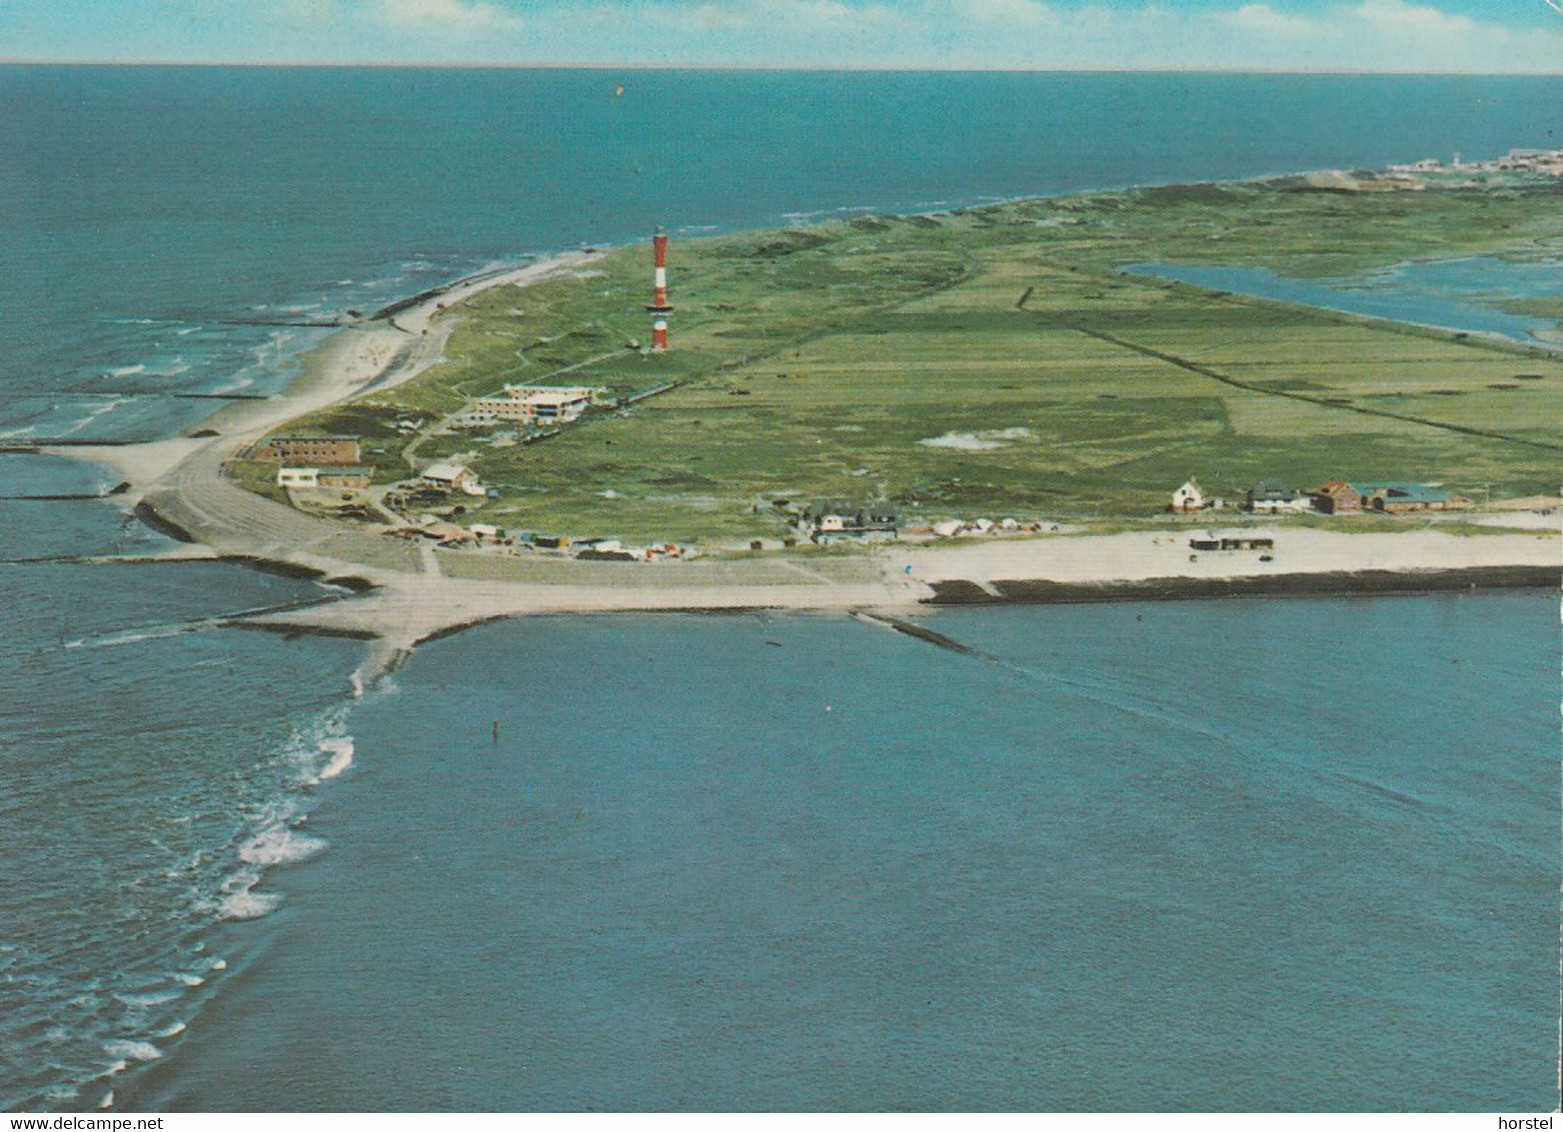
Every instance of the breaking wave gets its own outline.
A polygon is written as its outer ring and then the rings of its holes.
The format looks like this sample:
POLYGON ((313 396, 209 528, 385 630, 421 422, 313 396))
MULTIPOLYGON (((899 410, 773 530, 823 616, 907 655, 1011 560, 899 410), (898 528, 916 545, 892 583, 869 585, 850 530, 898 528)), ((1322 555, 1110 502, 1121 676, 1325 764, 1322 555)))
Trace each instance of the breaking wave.
POLYGON ((240 847, 238 857, 247 864, 265 868, 300 863, 322 852, 329 845, 324 839, 309 836, 283 826, 275 826, 262 832, 240 847))

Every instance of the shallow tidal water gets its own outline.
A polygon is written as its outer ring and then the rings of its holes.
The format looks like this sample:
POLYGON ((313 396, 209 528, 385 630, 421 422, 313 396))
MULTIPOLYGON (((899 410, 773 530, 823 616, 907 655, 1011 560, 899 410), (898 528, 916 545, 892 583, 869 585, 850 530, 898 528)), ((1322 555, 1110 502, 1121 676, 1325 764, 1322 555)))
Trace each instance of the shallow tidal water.
POLYGON ((169 1059, 121 1091, 131 1107, 421 1109, 1542 1109, 1554 1103, 1557 836, 1555 714, 1534 690, 1555 680, 1554 599, 1518 594, 1008 608, 940 613, 938 630, 981 651, 966 657, 856 622, 818 616, 546 619, 486 626, 428 646, 347 719, 358 753, 345 785, 315 810, 309 828, 333 847, 313 864, 273 874, 286 911, 259 924, 265 954, 211 1006, 169 1059))

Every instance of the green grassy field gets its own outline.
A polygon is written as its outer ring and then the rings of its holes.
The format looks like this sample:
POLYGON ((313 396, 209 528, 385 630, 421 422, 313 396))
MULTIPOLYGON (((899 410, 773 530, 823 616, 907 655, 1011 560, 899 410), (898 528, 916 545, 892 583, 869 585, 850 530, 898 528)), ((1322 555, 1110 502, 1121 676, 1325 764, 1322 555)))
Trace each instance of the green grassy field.
POLYGON ((460 457, 503 493, 466 518, 543 531, 718 544, 782 533, 770 499, 892 499, 914 517, 1123 518, 1154 515, 1187 476, 1230 498, 1265 476, 1307 488, 1328 478, 1433 480, 1481 497, 1556 492, 1563 460, 1563 364, 1536 351, 1119 275, 1117 265, 1150 260, 1258 266, 1293 275, 1337 275, 1412 259, 1488 254, 1525 258, 1563 254, 1559 189, 1357 194, 1303 192, 1284 182, 1144 190, 1009 204, 920 218, 890 218, 675 242, 671 267, 673 350, 657 357, 624 348, 629 339, 648 340, 649 247, 621 248, 576 277, 486 292, 449 312, 460 319, 441 364, 409 383, 301 421, 298 427, 357 433, 386 448, 380 479, 409 475, 392 428, 397 415, 448 413, 506 381, 600 384, 622 394, 674 380, 686 383, 619 416, 595 411, 547 443, 499 449, 467 436, 433 437, 418 458, 460 457))

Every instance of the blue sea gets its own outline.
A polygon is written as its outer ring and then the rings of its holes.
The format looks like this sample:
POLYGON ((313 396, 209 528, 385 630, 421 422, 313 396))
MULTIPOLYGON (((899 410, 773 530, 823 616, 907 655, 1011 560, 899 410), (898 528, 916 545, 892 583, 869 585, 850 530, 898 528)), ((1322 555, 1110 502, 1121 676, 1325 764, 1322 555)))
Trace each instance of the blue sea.
MULTIPOLYGON (((396 676, 356 701, 348 691, 362 643, 209 629, 208 617, 329 597, 327 588, 220 563, 89 563, 81 555, 144 556, 169 544, 106 501, 22 498, 99 493, 108 477, 72 461, 0 453, 0 1106, 9 1109, 1551 1109, 1557 1104, 1558 640, 1554 595, 1536 592, 943 611, 937 628, 975 650, 963 656, 853 621, 813 616, 539 618, 490 625, 423 646, 396 676)), ((0 354, 0 438, 152 439, 195 427, 216 402, 175 395, 276 392, 330 319, 534 253, 640 239, 657 223, 683 234, 1135 184, 1240 177, 1557 145, 1563 78, 917 74, 0 66, 0 297, 14 330, 0 354)))

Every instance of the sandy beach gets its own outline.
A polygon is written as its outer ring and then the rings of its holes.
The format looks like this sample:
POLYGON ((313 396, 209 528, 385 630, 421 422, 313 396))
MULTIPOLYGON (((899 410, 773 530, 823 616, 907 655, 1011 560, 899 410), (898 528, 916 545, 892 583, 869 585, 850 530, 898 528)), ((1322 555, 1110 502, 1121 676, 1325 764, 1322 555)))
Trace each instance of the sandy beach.
POLYGON ((593 254, 572 253, 458 282, 369 323, 341 330, 304 359, 304 372, 280 397, 225 406, 185 437, 137 445, 46 450, 103 464, 130 485, 117 499, 170 531, 223 557, 284 564, 309 577, 350 579, 356 594, 309 609, 241 619, 248 628, 348 635, 374 640, 370 658, 353 679, 359 688, 396 665, 417 642, 493 618, 539 613, 759 609, 911 612, 933 604, 1010 600, 1101 600, 1113 597, 1201 596, 1223 592, 1212 583, 1241 583, 1260 592, 1284 592, 1299 577, 1322 583, 1308 590, 1383 588, 1374 578, 1433 588, 1482 584, 1537 584, 1563 575, 1559 512, 1477 518, 1511 530, 1480 535, 1445 533, 1410 520, 1405 533, 1352 533, 1345 518, 1341 532, 1266 523, 1220 528, 1221 536, 1272 539, 1272 548, 1199 552, 1189 542, 1206 534, 1203 526, 1103 535, 962 538, 882 546, 849 557, 699 561, 654 567, 558 560, 538 562, 513 578, 450 577, 453 551, 416 547, 346 524, 315 518, 243 490, 224 476, 224 463, 288 420, 369 391, 408 381, 438 361, 459 318, 442 316, 448 306, 492 287, 529 284, 591 263, 593 254))

